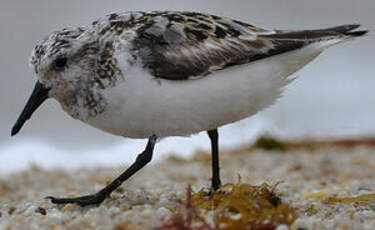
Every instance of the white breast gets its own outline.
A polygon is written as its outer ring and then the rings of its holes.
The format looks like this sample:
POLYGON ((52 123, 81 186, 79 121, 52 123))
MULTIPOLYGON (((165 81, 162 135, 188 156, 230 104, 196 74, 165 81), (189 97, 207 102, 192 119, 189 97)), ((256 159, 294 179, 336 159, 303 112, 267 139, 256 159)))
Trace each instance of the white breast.
POLYGON ((173 81, 154 78, 147 72, 139 68, 133 68, 126 74, 125 81, 103 93, 109 104, 106 112, 85 122, 98 128, 113 134, 134 138, 146 138, 154 134, 160 137, 169 136, 184 136, 215 128, 233 122, 240 120, 252 115, 275 102, 280 95, 283 86, 290 82, 288 76, 301 68, 321 53, 326 46, 317 42, 302 49, 260 60, 249 64, 236 66, 228 69, 216 72, 208 76, 194 80, 173 81))

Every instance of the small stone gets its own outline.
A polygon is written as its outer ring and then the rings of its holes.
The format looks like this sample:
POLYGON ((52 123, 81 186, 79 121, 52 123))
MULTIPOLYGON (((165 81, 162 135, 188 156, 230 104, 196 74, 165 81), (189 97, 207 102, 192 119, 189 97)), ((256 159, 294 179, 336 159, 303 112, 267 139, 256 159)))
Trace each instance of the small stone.
POLYGON ((11 215, 13 214, 16 209, 15 207, 11 206, 8 211, 8 214, 11 215))
POLYGON ((120 206, 120 210, 123 211, 127 211, 132 208, 131 207, 129 204, 128 204, 123 204, 120 206))
POLYGON ((171 210, 165 207, 161 207, 157 209, 157 213, 160 215, 167 215, 171 213, 171 210))
POLYGON ((242 214, 240 213, 232 215, 229 217, 233 220, 240 220, 242 218, 242 214))
POLYGON ((34 212, 39 213, 43 215, 46 215, 47 213, 47 212, 44 208, 40 207, 39 207, 34 210, 36 211, 34 212))
POLYGON ((283 224, 284 225, 281 225, 277 226, 276 230, 288 230, 289 229, 288 226, 283 224))
POLYGON ((149 209, 144 209, 146 210, 143 210, 140 214, 141 217, 146 218, 150 218, 153 214, 153 210, 149 209))

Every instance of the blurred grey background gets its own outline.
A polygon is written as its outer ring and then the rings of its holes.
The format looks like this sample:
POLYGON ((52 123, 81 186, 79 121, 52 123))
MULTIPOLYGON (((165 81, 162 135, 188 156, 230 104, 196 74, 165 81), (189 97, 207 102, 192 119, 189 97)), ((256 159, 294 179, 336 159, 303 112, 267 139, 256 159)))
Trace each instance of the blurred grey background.
MULTIPOLYGON (((7 171, 24 167, 31 161, 46 167, 85 166, 95 164, 112 164, 122 162, 131 162, 137 153, 142 150, 146 140, 132 140, 110 135, 90 127, 67 116, 55 101, 50 100, 39 109, 16 137, 10 137, 10 130, 30 94, 36 79, 32 71, 28 66, 28 60, 31 50, 37 41, 53 31, 66 26, 86 25, 97 18, 116 11, 144 10, 177 10, 206 12, 230 17, 269 29, 302 29, 327 27, 350 23, 361 23, 365 29, 375 31, 375 0, 286 0, 282 1, 266 0, 234 0, 230 1, 196 0, 183 1, 169 0, 148 1, 142 0, 101 1, 97 0, 75 0, 53 1, 41 0, 25 1, 2 0, 0 8, 0 104, 1 108, 0 131, 0 170, 7 171)), ((283 138, 357 136, 375 135, 374 87, 375 83, 374 69, 375 59, 374 33, 370 33, 367 37, 333 47, 328 50, 313 62, 297 73, 298 79, 288 86, 283 98, 275 105, 251 118, 221 129, 221 142, 226 148, 250 141, 257 134, 268 132, 283 138)), ((207 149, 209 145, 207 137, 202 134, 189 138, 169 138, 161 142, 157 149, 160 154, 174 152, 187 155, 197 148, 207 149)))

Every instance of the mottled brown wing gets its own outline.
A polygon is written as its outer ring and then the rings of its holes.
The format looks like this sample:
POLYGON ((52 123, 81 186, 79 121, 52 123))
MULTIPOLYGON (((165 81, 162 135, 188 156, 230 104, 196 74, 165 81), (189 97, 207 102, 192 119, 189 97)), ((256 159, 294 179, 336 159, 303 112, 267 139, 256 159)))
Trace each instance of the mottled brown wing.
POLYGON ((228 40, 210 38, 203 42, 188 41, 175 46, 167 45, 151 44, 147 45, 146 41, 142 41, 144 48, 140 50, 140 55, 144 64, 152 73, 155 77, 173 80, 182 80, 190 78, 199 78, 205 76, 214 71, 220 70, 230 66, 248 63, 252 61, 266 56, 268 48, 266 46, 267 40, 261 39, 254 41, 245 41, 232 39, 228 40))
POLYGON ((149 18, 146 24, 137 30, 138 37, 135 41, 135 48, 144 65, 155 77, 172 80, 183 80, 203 77, 214 71, 222 70, 231 66, 249 63, 263 58, 297 49, 315 41, 340 35, 345 35, 344 33, 356 28, 355 26, 345 26, 332 28, 324 30, 298 31, 269 31, 244 23, 226 18, 203 14, 196 13, 170 12, 161 12, 149 18))
POLYGON ((135 40, 135 48, 138 57, 140 57, 143 63, 155 77, 173 80, 182 80, 203 77, 214 71, 220 70, 230 66, 247 63, 254 59, 266 54, 274 46, 270 39, 256 38, 260 34, 270 34, 275 33, 248 24, 226 18, 197 13, 185 12, 158 12, 147 19, 146 23, 137 30, 138 37, 135 40))

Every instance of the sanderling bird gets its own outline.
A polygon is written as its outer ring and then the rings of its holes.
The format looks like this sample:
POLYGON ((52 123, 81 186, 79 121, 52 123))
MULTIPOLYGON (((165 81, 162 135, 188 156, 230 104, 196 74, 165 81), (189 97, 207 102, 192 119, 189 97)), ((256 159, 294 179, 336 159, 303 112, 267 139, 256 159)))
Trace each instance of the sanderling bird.
POLYGON ((32 52, 30 63, 38 77, 34 90, 12 130, 12 135, 17 134, 25 122, 46 99, 55 98, 69 115, 90 125, 115 135, 133 138, 148 138, 147 146, 132 165, 109 185, 92 195, 73 198, 63 198, 47 197, 55 204, 74 203, 84 206, 94 204, 99 204, 126 180, 151 161, 155 144, 158 138, 170 136, 188 136, 206 130, 211 141, 212 163, 212 190, 220 188, 218 145, 218 127, 246 118, 271 105, 280 97, 283 87, 293 80, 289 76, 307 64, 328 47, 364 35, 368 31, 354 31, 360 25, 344 25, 326 29, 293 31, 287 30, 267 30, 239 21, 207 14, 188 12, 154 11, 156 12, 136 12, 114 13, 106 16, 85 27, 67 28, 54 32, 36 45, 32 52))

